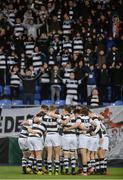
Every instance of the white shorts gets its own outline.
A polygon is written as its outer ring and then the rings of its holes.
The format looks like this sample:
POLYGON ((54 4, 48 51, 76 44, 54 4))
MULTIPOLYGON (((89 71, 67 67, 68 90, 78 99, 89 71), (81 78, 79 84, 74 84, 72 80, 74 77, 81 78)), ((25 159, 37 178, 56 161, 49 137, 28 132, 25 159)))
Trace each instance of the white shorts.
POLYGON ((103 136, 103 143, 100 145, 98 146, 100 147, 104 150, 108 150, 109 148, 109 137, 105 136, 103 136))
POLYGON ((62 143, 63 150, 69 151, 78 149, 77 148, 77 136, 74 134, 65 134, 67 135, 63 135, 62 140, 63 145, 62 143))
POLYGON ((28 137, 29 146, 29 150, 32 151, 39 151, 43 150, 44 146, 44 141, 43 137, 28 137))
POLYGON ((90 141, 90 137, 83 134, 80 134, 79 137, 79 148, 82 149, 80 148, 88 149, 90 144, 89 145, 90 141))
POLYGON ((89 145, 88 150, 93 152, 97 151, 97 150, 99 146, 99 138, 94 136, 95 137, 91 136, 90 139, 90 141, 89 145))
POLYGON ((29 148, 28 138, 18 138, 18 142, 19 146, 22 151, 26 151, 30 149, 29 148))
POLYGON ((45 142, 45 146, 48 147, 54 147, 61 146, 61 144, 60 135, 57 133, 49 133, 46 135, 45 142))

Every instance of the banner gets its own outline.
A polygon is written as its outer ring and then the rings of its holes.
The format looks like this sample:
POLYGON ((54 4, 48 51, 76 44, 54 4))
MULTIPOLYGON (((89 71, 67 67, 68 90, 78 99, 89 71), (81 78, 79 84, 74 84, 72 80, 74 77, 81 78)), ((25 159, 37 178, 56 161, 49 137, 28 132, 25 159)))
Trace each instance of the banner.
POLYGON ((17 137, 19 133, 21 127, 20 126, 21 122, 25 119, 33 117, 38 111, 39 113, 40 107, 31 107, 33 108, 29 107, 31 108, 21 108, 1 109, 0 127, 0 137, 17 137))
MULTIPOLYGON (((110 142, 109 146, 108 157, 110 159, 123 159, 123 106, 108 106, 110 107, 106 107, 93 109, 91 110, 98 113, 101 113, 105 118, 106 123, 107 127, 107 131, 110 138, 110 142)), ((18 137, 18 136, 20 129, 20 123, 25 119, 28 117, 31 117, 37 113, 40 109, 40 107, 32 107, 28 108, 21 108, 5 109, 1 109, 0 128, 0 137, 18 137)))
POLYGON ((106 123, 107 127, 107 132, 109 136, 109 142, 110 140, 109 147, 109 151, 107 153, 108 159, 118 159, 123 160, 123 106, 109 106, 109 107, 93 109, 94 112, 101 113, 105 118, 106 123))

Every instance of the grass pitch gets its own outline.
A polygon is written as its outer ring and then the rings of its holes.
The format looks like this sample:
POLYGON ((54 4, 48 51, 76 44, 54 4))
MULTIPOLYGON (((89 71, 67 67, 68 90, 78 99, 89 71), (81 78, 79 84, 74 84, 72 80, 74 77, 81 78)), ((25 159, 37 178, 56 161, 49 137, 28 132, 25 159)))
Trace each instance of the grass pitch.
POLYGON ((2 179, 4 180, 11 179, 15 179, 13 180, 17 179, 21 180, 22 179, 28 179, 32 180, 39 179, 43 180, 48 179, 52 179, 65 180, 69 179, 73 180, 78 179, 84 180, 88 179, 88 180, 92 179, 96 179, 100 180, 105 179, 111 180, 112 178, 112 180, 116 179, 117 180, 121 180, 121 179, 123 180, 123 168, 109 168, 108 170, 109 174, 108 176, 96 175, 91 175, 86 177, 78 175, 73 176, 71 175, 60 175, 56 176, 52 175, 53 176, 43 175, 25 175, 21 174, 21 167, 19 166, 0 166, 0 180, 2 179))

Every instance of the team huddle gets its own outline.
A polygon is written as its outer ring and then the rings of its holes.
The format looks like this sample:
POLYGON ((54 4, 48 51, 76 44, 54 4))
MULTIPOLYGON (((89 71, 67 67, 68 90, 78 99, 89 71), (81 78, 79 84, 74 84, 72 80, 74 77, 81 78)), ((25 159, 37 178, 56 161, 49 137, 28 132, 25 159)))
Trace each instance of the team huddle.
POLYGON ((74 175, 79 174, 85 176, 92 174, 98 174, 107 175, 107 166, 106 151, 108 150, 109 140, 106 130, 104 117, 100 114, 96 114, 86 107, 77 106, 73 108, 74 107, 63 106, 58 114, 57 109, 53 104, 49 107, 45 105, 42 105, 40 111, 31 119, 24 120, 21 124, 21 130, 18 141, 20 148, 23 152, 22 163, 22 169, 24 174, 37 174, 41 175, 45 174, 52 175, 52 174, 56 175, 63 174, 67 175, 71 174, 74 175))

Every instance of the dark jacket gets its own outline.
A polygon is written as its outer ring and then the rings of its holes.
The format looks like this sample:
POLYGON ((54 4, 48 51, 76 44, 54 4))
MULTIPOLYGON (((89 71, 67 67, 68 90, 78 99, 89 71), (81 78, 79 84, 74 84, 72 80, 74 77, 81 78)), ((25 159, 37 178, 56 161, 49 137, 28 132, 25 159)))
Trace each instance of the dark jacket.
POLYGON ((24 76, 19 73, 17 73, 17 74, 22 81, 24 90, 24 93, 29 94, 34 94, 35 90, 35 85, 37 84, 35 84, 37 79, 42 75, 42 72, 39 72, 37 75, 33 76, 24 76))

